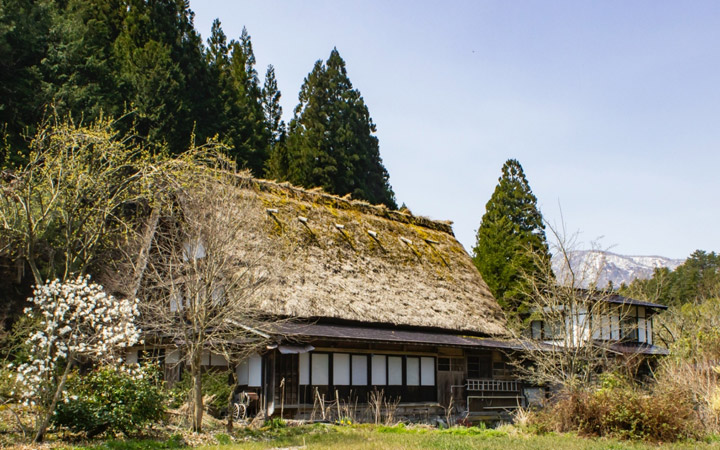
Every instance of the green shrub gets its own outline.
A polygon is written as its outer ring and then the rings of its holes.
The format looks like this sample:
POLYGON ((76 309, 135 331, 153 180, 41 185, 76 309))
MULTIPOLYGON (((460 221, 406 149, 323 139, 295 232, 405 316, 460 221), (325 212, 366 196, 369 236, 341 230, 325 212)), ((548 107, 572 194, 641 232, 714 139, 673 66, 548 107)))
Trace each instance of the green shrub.
POLYGON ((214 436, 216 440, 219 445, 228 445, 232 444, 232 438, 227 434, 223 433, 219 433, 214 436))
MULTIPOLYGON (((217 418, 221 418, 226 415, 228 407, 228 399, 234 388, 234 387, 229 381, 229 376, 227 372, 207 372, 202 374, 202 390, 203 396, 212 396, 212 400, 205 406, 210 414, 217 418)), ((184 372, 179 381, 175 383, 170 391, 171 407, 176 408, 187 402, 189 398, 192 386, 192 377, 190 373, 184 372)))
POLYGON ((272 430, 275 430, 285 428, 287 425, 285 421, 281 418, 272 418, 268 420, 265 422, 265 426, 272 430))
POLYGON ((157 368, 150 366, 139 368, 117 367, 108 366, 100 368, 86 375, 73 374, 68 380, 63 401, 58 404, 52 421, 56 425, 66 427, 75 432, 83 432, 92 437, 104 432, 113 433, 119 432, 128 435, 138 432, 148 423, 162 419, 166 397, 159 381, 157 368))

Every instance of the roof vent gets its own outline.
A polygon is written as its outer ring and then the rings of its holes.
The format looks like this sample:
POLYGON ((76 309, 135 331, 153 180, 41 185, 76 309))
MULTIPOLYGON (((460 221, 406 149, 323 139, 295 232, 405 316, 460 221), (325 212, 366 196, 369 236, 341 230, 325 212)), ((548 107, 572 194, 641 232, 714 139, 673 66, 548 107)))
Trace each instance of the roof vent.
POLYGON ((336 228, 354 251, 358 251, 357 250, 354 245, 352 240, 349 235, 348 235, 344 229, 344 225, 336 223, 334 225, 336 228))
POLYGON ((438 250, 435 246, 436 245, 440 244, 439 242, 431 239, 425 239, 425 241, 433 252, 437 255, 445 266, 449 268, 450 267, 448 263, 441 253, 438 250))
POLYGON ((379 238, 378 234, 376 231, 372 230, 366 230, 366 231, 371 238, 376 242, 383 253, 387 253, 387 252, 379 238))
POLYGON ((302 216, 298 216, 298 220, 303 223, 306 224, 307 224, 308 220, 307 218, 302 216))
POLYGON ((399 239, 403 242, 407 244, 407 245, 411 245, 413 244, 412 241, 404 237, 400 237, 399 239))

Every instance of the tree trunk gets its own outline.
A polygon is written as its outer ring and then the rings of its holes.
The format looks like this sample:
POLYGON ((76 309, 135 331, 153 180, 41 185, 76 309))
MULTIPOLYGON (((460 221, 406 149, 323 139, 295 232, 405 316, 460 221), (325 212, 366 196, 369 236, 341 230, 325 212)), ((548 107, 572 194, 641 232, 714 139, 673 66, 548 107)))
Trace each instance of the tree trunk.
POLYGON ((191 365, 191 372, 193 380, 192 397, 192 431, 199 434, 202 430, 203 402, 202 394, 201 361, 201 351, 197 350, 192 358, 191 365))
POLYGON ((34 439, 35 444, 36 443, 42 442, 48 427, 51 419, 64 388, 65 383, 67 379, 73 364, 73 358, 69 358, 64 372, 58 384, 50 406, 41 421, 34 439))
POLYGON ((147 227, 142 237, 142 243, 135 266, 135 271, 132 289, 129 298, 133 299, 136 298, 142 282, 144 274, 148 264, 148 257, 156 231, 160 215, 157 207, 152 209, 152 212, 147 227))
POLYGON ((229 434, 233 432, 234 410, 234 402, 235 392, 237 385, 237 376, 232 364, 230 364, 231 359, 228 355, 227 359, 228 361, 229 376, 230 380, 231 380, 232 388, 228 397, 228 407, 226 428, 229 434))
POLYGON ((26 259, 29 266, 34 279, 36 285, 39 286, 44 284, 44 281, 34 258, 35 257, 31 257, 27 256, 26 259))

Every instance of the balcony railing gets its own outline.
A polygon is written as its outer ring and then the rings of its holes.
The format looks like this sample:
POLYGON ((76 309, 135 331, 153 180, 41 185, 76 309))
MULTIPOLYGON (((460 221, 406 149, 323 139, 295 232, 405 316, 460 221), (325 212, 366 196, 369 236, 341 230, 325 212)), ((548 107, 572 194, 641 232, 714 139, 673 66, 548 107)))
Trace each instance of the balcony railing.
POLYGON ((525 405, 525 399, 521 392, 521 384, 516 380, 476 379, 468 379, 465 385, 467 392, 466 403, 468 410, 471 414, 483 414, 483 411, 487 412, 493 410, 509 411, 525 405))
POLYGON ((505 380, 483 379, 468 379, 466 385, 468 391, 497 392, 520 392, 518 381, 514 380, 505 380))

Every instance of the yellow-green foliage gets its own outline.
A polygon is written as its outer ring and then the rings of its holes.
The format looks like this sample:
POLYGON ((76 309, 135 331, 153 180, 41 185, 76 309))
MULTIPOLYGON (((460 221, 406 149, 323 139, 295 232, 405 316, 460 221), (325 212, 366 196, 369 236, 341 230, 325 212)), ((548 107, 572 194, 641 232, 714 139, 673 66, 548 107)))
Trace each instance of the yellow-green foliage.
POLYGON ((672 331, 674 339, 671 349, 674 358, 699 360, 703 359, 710 360, 720 360, 720 298, 711 298, 699 304, 688 303, 678 307, 674 307, 660 318, 665 326, 672 331))
POLYGON ((161 149, 145 147, 140 140, 120 135, 115 131, 113 120, 102 118, 85 126, 55 117, 53 121, 42 125, 32 141, 27 164, 0 181, 0 237, 10 244, 2 249, 10 258, 22 258, 27 262, 37 283, 58 277, 64 279, 72 275, 86 273, 102 252, 111 250, 128 237, 138 222, 146 218, 150 209, 165 207, 175 201, 179 191, 192 186, 197 179, 208 176, 223 182, 231 182, 230 171, 234 167, 224 155, 224 148, 216 142, 191 147, 187 152, 171 158, 161 149))

